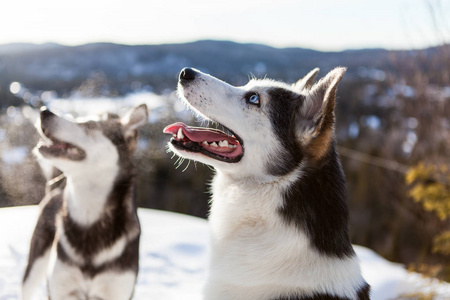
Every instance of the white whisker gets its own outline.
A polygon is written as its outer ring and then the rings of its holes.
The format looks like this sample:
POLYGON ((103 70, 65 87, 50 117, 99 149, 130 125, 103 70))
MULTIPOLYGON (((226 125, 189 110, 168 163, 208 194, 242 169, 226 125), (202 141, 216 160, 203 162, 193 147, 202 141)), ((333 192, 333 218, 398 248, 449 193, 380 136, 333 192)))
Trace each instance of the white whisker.
POLYGON ((191 160, 188 160, 187 166, 181 171, 184 172, 188 169, 188 168, 190 164, 191 160))

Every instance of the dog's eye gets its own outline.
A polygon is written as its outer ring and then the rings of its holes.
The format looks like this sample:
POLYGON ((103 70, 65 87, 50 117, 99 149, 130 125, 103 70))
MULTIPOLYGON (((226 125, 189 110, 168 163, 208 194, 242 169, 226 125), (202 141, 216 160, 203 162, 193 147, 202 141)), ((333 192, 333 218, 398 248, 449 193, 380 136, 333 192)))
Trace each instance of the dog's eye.
POLYGON ((258 94, 256 93, 251 93, 246 96, 247 103, 248 102, 250 104, 260 106, 260 98, 258 94))

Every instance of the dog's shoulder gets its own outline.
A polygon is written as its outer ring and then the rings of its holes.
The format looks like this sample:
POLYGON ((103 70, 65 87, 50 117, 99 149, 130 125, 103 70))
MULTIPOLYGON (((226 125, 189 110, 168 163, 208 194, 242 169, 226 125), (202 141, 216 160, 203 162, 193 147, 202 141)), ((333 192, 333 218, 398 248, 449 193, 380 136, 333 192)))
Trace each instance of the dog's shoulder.
POLYGON ((44 225, 42 223, 48 224, 45 226, 51 226, 55 227, 55 219, 57 214, 61 211, 63 204, 63 197, 64 189, 59 187, 51 190, 47 192, 45 196, 39 204, 40 208, 40 213, 36 227, 44 225))

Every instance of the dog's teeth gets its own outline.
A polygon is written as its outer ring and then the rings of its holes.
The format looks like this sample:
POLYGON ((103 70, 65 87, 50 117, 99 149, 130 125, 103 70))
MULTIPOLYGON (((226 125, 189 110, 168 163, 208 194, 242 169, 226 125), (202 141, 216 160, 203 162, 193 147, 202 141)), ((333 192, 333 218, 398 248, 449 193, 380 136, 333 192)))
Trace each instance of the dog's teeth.
POLYGON ((220 141, 218 145, 221 147, 228 147, 229 144, 227 140, 222 140, 224 141, 220 141))
POLYGON ((238 146, 231 144, 227 147, 231 148, 235 148, 238 146))
POLYGON ((184 139, 184 136, 181 128, 179 128, 177 134, 177 138, 180 139, 184 139))
POLYGON ((201 144, 208 146, 209 145, 207 141, 203 141, 203 143, 201 144))
POLYGON ((218 147, 217 143, 215 142, 211 143, 210 145, 214 147, 218 147))

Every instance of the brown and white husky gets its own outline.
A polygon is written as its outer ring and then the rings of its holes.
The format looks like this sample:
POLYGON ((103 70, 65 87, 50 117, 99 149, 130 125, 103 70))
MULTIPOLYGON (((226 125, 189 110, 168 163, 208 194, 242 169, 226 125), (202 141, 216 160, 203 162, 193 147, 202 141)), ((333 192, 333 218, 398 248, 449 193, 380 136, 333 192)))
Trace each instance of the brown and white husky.
POLYGON ((41 110, 37 127, 42 139, 35 149, 36 155, 46 163, 62 171, 65 177, 65 183, 48 190, 46 196, 40 204, 42 209, 35 228, 31 242, 28 264, 23 278, 22 299, 32 299, 35 289, 47 275, 49 298, 53 300, 63 299, 68 300, 123 300, 132 298, 138 269, 140 226, 133 194, 133 184, 135 173, 133 155, 137 140, 137 129, 148 121, 147 105, 141 105, 131 110, 122 118, 112 114, 105 114, 91 118, 73 120, 58 115, 45 108, 41 110))

